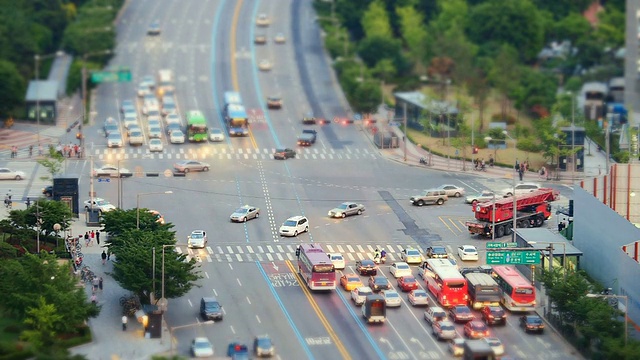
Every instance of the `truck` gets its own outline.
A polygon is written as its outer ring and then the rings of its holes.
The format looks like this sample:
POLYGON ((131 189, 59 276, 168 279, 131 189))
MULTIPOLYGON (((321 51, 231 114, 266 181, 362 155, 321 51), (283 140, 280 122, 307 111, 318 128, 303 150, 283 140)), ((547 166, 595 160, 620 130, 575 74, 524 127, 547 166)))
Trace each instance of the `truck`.
POLYGON ((310 146, 315 143, 317 136, 317 131, 308 129, 307 130, 303 130, 301 135, 298 138, 298 145, 303 146, 310 146))
MULTIPOLYGON (((478 203, 471 207, 475 215, 475 221, 469 221, 465 224, 470 234, 483 236, 491 238, 495 230, 495 238, 499 238, 503 236, 511 234, 512 230, 514 213, 514 199, 510 197, 491 202, 478 203)), ((548 188, 539 188, 541 189, 522 195, 518 195, 515 200, 516 204, 516 209, 515 214, 516 226, 520 228, 539 227, 543 225, 545 221, 549 219, 551 215, 551 206, 550 202, 555 201, 558 197, 558 191, 548 188)))
POLYGON ((469 297, 469 304, 473 309, 478 310, 486 306, 499 306, 502 298, 502 292, 497 283, 491 275, 484 273, 467 273, 463 275, 467 281, 469 297))
POLYGON ((368 323, 379 322, 386 322, 386 304, 385 299, 380 295, 374 294, 372 295, 367 295, 365 300, 362 306, 362 315, 368 323))

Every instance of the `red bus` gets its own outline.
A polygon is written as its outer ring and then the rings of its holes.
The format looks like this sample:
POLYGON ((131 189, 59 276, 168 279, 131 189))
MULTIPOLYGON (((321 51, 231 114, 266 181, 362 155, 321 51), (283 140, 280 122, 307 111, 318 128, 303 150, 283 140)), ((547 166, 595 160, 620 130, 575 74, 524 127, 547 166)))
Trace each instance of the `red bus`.
POLYGON ((469 299, 467 281, 454 265, 447 259, 428 259, 422 266, 424 270, 423 277, 429 290, 443 307, 451 307, 457 305, 467 305, 469 299))
POLYGON ((514 266, 501 265, 497 266, 493 266, 493 275, 500 288, 502 289, 502 303, 505 308, 511 311, 524 312, 533 311, 536 304, 536 293, 535 288, 530 281, 520 274, 514 266))
POLYGON ((311 290, 332 290, 336 289, 336 278, 335 269, 333 264, 327 255, 319 244, 303 244, 298 247, 296 253, 298 260, 298 272, 311 290))

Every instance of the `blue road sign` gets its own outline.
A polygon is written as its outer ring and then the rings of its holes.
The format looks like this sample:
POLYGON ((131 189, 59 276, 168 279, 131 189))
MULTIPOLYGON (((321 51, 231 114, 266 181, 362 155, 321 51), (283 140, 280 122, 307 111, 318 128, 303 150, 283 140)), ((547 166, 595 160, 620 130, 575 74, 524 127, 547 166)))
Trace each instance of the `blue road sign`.
POLYGON ((109 183, 111 179, 109 178, 98 178, 98 182, 105 182, 109 183))
POLYGON ((354 120, 360 120, 362 119, 362 115, 358 113, 354 115, 354 120))

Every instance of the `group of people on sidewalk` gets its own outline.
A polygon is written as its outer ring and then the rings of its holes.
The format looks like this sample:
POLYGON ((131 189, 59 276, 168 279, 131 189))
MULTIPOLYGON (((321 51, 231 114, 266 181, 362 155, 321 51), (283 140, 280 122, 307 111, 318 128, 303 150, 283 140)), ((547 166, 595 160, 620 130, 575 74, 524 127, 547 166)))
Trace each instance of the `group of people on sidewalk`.
POLYGON ((83 149, 77 144, 71 144, 63 145, 59 142, 55 149, 59 154, 63 156, 68 158, 75 157, 80 158, 82 157, 83 149))
POLYGON ((81 241, 84 237, 85 245, 86 247, 92 246, 94 239, 96 240, 98 246, 99 244, 100 246, 100 231, 98 230, 92 230, 91 232, 87 231, 84 235, 79 235, 78 240, 81 241))

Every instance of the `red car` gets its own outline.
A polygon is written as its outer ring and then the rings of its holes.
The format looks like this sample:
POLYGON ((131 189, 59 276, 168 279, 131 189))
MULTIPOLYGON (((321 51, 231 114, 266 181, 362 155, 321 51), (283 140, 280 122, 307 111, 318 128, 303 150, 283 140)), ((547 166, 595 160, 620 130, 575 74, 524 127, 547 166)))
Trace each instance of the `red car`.
POLYGON ((414 276, 405 276, 398 278, 397 283, 398 287, 404 292, 407 292, 413 290, 418 289, 418 283, 414 276))
POLYGON ((499 306, 485 306, 481 311, 482 316, 486 324, 491 325, 499 324, 506 325, 506 315, 503 309, 499 306))
POLYGON ((484 322, 477 320, 473 320, 464 325, 464 334, 467 338, 472 339, 481 339, 489 336, 489 330, 487 326, 484 322))

